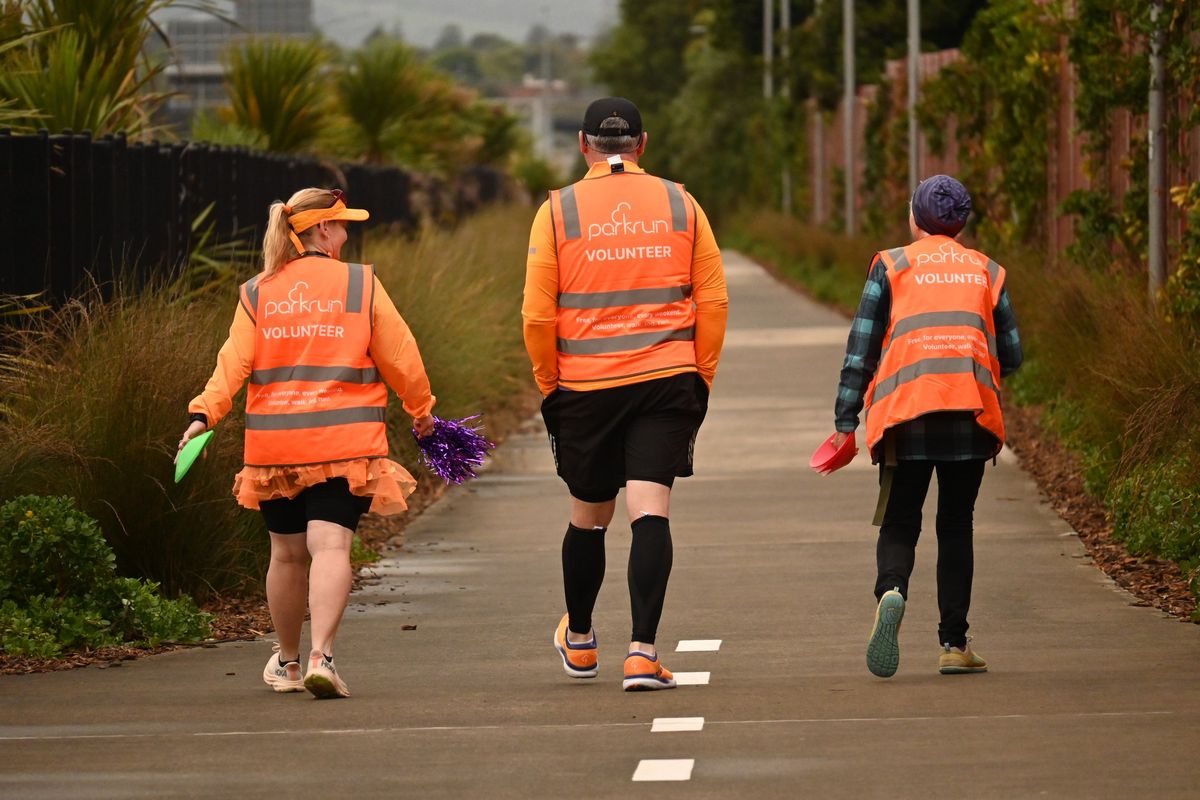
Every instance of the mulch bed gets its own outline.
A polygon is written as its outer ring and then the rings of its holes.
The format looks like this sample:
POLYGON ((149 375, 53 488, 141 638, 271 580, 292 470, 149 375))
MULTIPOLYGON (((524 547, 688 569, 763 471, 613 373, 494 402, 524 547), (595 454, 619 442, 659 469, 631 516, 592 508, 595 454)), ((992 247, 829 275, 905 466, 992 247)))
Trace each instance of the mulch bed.
MULTIPOLYGON (((274 631, 265 597, 253 596, 244 598, 217 598, 202 605, 203 610, 213 614, 212 638, 200 644, 164 644, 155 648, 120 646, 76 652, 51 659, 23 658, 0 653, 0 674, 23 674, 64 670, 90 666, 101 668, 120 667, 124 661, 188 647, 214 647, 221 642, 254 640, 274 631)), ((415 492, 408 499, 409 509, 402 514, 386 517, 372 514, 363 517, 357 532, 363 543, 377 553, 403 545, 406 526, 445 494, 448 487, 432 476, 423 476, 415 492)), ((511 408, 489 414, 487 420, 487 432, 492 441, 501 442, 535 411, 541 398, 534 393, 523 397, 511 408)), ((360 570, 355 570, 354 587, 358 588, 366 579, 360 570)))
POLYGON ((1079 461, 1050 434, 1042 430, 1038 422, 1041 412, 1038 407, 1005 407, 1005 420, 1009 445, 1018 457, 1024 470, 1032 475, 1056 512, 1075 529, 1095 564, 1119 585, 1137 598, 1135 605, 1157 608, 1183 620, 1200 623, 1200 618, 1194 617, 1197 607, 1195 598, 1190 591, 1187 578, 1176 563, 1159 559, 1132 555, 1113 535, 1113 529, 1103 503, 1085 491, 1079 461))

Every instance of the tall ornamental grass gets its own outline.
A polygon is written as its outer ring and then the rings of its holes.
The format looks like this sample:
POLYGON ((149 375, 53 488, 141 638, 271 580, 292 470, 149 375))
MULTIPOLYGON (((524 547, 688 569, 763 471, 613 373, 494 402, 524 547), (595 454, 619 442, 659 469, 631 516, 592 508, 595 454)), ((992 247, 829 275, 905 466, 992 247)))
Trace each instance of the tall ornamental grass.
MULTIPOLYGON (((249 590, 258 585, 266 564, 267 538, 259 515, 238 508, 231 495, 232 477, 241 466, 244 396, 238 396, 232 413, 219 425, 207 453, 181 484, 174 484, 172 461, 178 439, 187 422, 186 403, 204 387, 235 310, 236 292, 232 282, 210 296, 184 301, 184 291, 161 287, 139 293, 117 288, 111 301, 93 295, 51 315, 27 317, 27 328, 4 332, 0 362, 0 501, 23 494, 74 496, 81 510, 99 521, 115 553, 120 574, 157 580, 169 594, 185 592, 200 598, 249 590)), ((530 213, 528 209, 496 209, 480 214, 451 231, 427 231, 412 239, 396 235, 368 234, 365 256, 378 265, 380 276, 419 339, 443 416, 504 411, 528 385, 520 332, 520 296, 530 213)), ((407 417, 393 401, 391 424, 393 455, 417 472, 407 417)))
MULTIPOLYGON (((510 208, 485 210, 456 229, 427 228, 411 240, 393 236, 366 236, 361 257, 374 265, 379 278, 415 335, 438 402, 434 414, 447 419, 482 412, 493 417, 520 409, 533 385, 523 345, 520 313, 531 209, 510 208)), ((392 449, 411 470, 417 453, 408 427, 410 420, 396 403, 391 415, 392 449)))
POLYGON ((1183 320, 1168 321, 1147 304, 1143 276, 1089 271, 1067 262, 1050 265, 1035 257, 1014 257, 1008 273, 1018 319, 1029 358, 1024 369, 1016 374, 1010 384, 1018 402, 1043 405, 1043 424, 1060 436, 1064 443, 1081 454, 1086 488, 1107 503, 1115 534, 1136 554, 1160 556, 1178 562, 1191 579, 1193 592, 1200 597, 1200 482, 1196 477, 1200 462, 1195 446, 1200 440, 1200 349, 1195 328, 1183 320))
POLYGON ((208 448, 208 458, 181 484, 174 485, 172 461, 176 443, 187 422, 186 403, 204 386, 232 316, 232 294, 183 306, 163 287, 142 292, 116 290, 111 301, 93 295, 37 320, 20 334, 10 335, 6 352, 11 369, 0 373, 0 393, 8 410, 0 419, 0 500, 27 494, 74 496, 83 512, 98 520, 114 551, 121 574, 157 580, 169 594, 184 592, 200 596, 247 586, 264 567, 263 532, 253 515, 239 513, 230 496, 230 480, 240 463, 241 413, 235 410, 208 448))

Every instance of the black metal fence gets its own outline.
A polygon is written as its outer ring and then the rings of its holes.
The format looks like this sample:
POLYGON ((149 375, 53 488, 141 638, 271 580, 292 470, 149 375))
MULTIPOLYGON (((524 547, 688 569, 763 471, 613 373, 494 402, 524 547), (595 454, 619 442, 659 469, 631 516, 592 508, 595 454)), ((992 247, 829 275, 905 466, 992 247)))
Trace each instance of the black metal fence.
POLYGON ((506 189, 502 174, 486 168, 473 168, 449 183, 393 167, 338 163, 311 158, 195 143, 127 142, 123 135, 94 139, 87 133, 16 135, 0 129, 0 295, 45 292, 55 300, 69 297, 90 279, 105 285, 119 275, 139 283, 152 276, 177 274, 193 246, 193 222, 211 205, 206 224, 212 223, 216 240, 259 239, 269 204, 307 186, 344 189, 353 205, 371 210, 371 224, 416 225, 424 215, 438 220, 461 216, 500 198, 506 189))

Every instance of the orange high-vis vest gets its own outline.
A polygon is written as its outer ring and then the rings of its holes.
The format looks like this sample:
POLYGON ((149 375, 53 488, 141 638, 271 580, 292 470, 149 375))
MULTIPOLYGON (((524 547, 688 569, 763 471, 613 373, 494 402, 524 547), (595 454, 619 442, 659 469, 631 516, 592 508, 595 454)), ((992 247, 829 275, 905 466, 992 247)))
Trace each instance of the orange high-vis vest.
POLYGON ((932 412, 970 410, 976 413, 976 422, 1004 444, 1005 432, 999 399, 1000 367, 997 356, 993 313, 1005 281, 1005 269, 985 255, 970 249, 945 236, 929 236, 910 245, 878 253, 885 267, 890 290, 891 312, 879 365, 865 396, 868 447, 877 461, 881 455, 876 449, 888 428, 932 412))
POLYGON ((389 455, 385 424, 387 388, 368 352, 371 340, 374 279, 370 265, 348 264, 322 257, 303 257, 289 263, 269 281, 253 278, 241 286, 241 301, 256 327, 255 350, 247 394, 245 434, 245 463, 249 466, 296 466, 389 455))
POLYGON ((691 296, 691 274, 696 223, 695 210, 682 185, 644 173, 623 172, 618 164, 611 173, 550 192, 559 274, 557 333, 559 385, 570 390, 587 390, 602 382, 633 377, 647 380, 662 372, 696 371, 695 334, 695 306, 691 296))

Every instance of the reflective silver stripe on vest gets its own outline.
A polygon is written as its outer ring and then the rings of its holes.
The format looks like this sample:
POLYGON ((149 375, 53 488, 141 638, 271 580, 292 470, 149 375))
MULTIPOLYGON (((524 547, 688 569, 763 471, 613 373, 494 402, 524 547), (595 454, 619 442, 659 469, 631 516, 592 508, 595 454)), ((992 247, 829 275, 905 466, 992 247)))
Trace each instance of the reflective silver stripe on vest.
POLYGON ((253 315, 257 315, 258 310, 259 292, 258 282, 260 276, 256 275, 246 282, 246 293, 251 306, 249 310, 253 315))
POLYGON ((691 296, 692 290, 691 283, 682 286, 672 287, 638 289, 622 291, 579 293, 563 293, 558 296, 558 308, 584 309, 607 308, 646 304, 661 304, 681 301, 691 296))
POLYGON ((363 368, 356 368, 344 366, 319 366, 298 365, 266 369, 253 370, 248 381, 253 385, 265 385, 273 383, 292 381, 322 382, 329 381, 358 384, 371 384, 380 382, 379 372, 375 367, 363 368))
POLYGON ((677 232, 684 232, 688 231, 685 199, 678 185, 664 178, 660 178, 667 190, 672 219, 672 231, 677 232))
POLYGON ((612 336, 596 339, 575 340, 559 338, 557 342, 558 351, 563 354, 582 355, 595 355, 636 350, 670 341, 694 341, 694 326, 684 329, 612 336))
POLYGON ((364 275, 364 268, 362 264, 353 263, 347 264, 348 270, 348 283, 346 301, 346 313, 361 313, 364 275))
POLYGON ((990 353, 995 354, 997 349, 995 338, 987 329, 985 321, 980 315, 971 312, 947 311, 945 312, 931 312, 916 314, 897 321, 892 330, 889 345, 897 336, 917 330, 928 328, 959 326, 969 327, 982 331, 986 336, 990 353))
POLYGON ((886 251, 892 259, 894 263, 893 267, 898 272, 904 270, 910 266, 906 251, 903 247, 899 247, 886 251))
POLYGON ((989 258, 987 265, 987 269, 989 274, 992 286, 994 287, 999 278, 1000 266, 993 260, 989 258))
POLYGON ((559 198, 562 211, 565 236, 567 240, 581 238, 581 226, 574 187, 573 185, 559 189, 559 198))
POLYGON ((969 356, 961 358, 932 358, 919 361, 904 367, 892 375, 878 382, 871 401, 876 404, 894 391, 901 385, 915 380, 923 375, 946 374, 966 374, 973 373, 976 381, 997 392, 990 370, 969 356))
POLYGON ((368 422, 373 423, 384 423, 386 416, 386 409, 382 407, 360 407, 323 411, 282 414, 245 414, 245 426, 246 430, 270 431, 307 429, 368 422))

